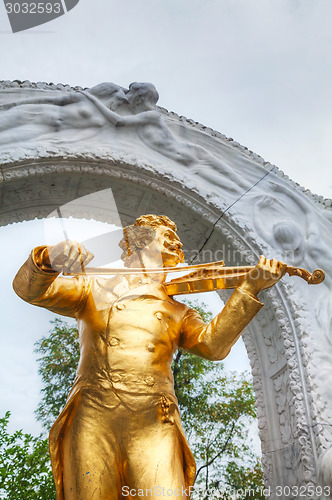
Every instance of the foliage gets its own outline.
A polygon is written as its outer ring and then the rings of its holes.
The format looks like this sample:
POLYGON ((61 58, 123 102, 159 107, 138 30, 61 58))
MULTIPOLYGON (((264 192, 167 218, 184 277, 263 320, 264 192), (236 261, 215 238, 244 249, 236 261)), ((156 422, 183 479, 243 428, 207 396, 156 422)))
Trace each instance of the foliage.
POLYGON ((34 437, 30 434, 23 434, 22 430, 9 434, 7 430, 10 414, 8 411, 3 418, 0 419, 0 497, 10 500, 55 500, 55 491, 48 450, 48 441, 39 437, 34 437))
POLYGON ((265 498, 264 494, 263 479, 263 473, 260 461, 257 456, 255 462, 254 459, 251 467, 240 467, 235 461, 231 461, 227 464, 225 472, 225 481, 230 490, 236 491, 243 490, 242 500, 263 499, 265 498))
POLYGON ((79 338, 77 328, 69 325, 57 317, 55 320, 51 322, 54 326, 48 337, 42 337, 35 345, 35 352, 41 356, 36 360, 40 363, 38 372, 42 379, 43 384, 42 393, 42 398, 35 413, 37 418, 48 431, 53 423, 58 416, 65 405, 67 397, 73 384, 79 359, 79 338))

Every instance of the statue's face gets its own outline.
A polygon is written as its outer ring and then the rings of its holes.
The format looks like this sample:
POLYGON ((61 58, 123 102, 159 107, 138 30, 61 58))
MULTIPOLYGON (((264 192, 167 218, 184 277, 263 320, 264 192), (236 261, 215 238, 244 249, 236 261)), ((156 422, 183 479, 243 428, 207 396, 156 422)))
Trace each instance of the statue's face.
POLYGON ((118 110, 121 106, 129 104, 128 100, 125 94, 122 89, 118 90, 112 94, 109 100, 109 108, 114 111, 118 110))
POLYGON ((184 256, 182 250, 182 244, 178 236, 173 230, 166 226, 160 226, 155 229, 155 237, 151 243, 147 246, 145 250, 149 253, 151 257, 155 257, 156 262, 162 262, 164 267, 172 267, 176 265, 184 260, 184 256))

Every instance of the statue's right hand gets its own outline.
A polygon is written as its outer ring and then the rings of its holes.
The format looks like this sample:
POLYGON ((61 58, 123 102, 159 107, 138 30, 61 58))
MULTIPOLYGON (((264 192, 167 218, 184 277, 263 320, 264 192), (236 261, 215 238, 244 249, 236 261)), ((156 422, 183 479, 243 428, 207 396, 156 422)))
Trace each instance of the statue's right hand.
POLYGON ((81 272, 86 265, 94 258, 94 255, 77 242, 67 240, 48 248, 49 263, 53 270, 59 272, 72 273, 81 272))

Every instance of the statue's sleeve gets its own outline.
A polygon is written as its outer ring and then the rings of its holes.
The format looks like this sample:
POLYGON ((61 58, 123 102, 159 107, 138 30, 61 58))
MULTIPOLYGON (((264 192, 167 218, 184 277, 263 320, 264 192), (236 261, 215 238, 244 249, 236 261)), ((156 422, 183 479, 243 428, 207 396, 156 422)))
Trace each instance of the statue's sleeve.
POLYGON ((189 352, 210 360, 220 360, 225 358, 229 353, 231 348, 240 336, 243 330, 264 305, 255 297, 245 292, 240 289, 236 289, 233 293, 220 313, 207 325, 203 321, 197 311, 192 309, 188 309, 183 319, 181 337, 179 346, 189 352))
POLYGON ((46 247, 37 247, 31 253, 28 259, 20 269, 14 279, 13 284, 14 290, 19 297, 31 304, 46 308, 55 313, 71 317, 76 317, 78 312, 82 309, 88 296, 90 286, 88 280, 84 277, 78 277, 68 278, 60 277, 58 273, 43 263, 42 255, 46 247))

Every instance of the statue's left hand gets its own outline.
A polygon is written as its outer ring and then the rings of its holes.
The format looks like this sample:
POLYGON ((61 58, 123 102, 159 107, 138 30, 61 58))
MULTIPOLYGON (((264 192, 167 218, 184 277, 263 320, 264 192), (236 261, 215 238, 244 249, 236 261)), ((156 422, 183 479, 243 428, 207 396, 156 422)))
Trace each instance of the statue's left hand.
POLYGON ((275 259, 267 259, 263 256, 260 256, 259 262, 252 270, 248 272, 239 288, 255 296, 262 290, 271 287, 277 283, 284 275, 286 271, 287 266, 286 264, 275 259))

